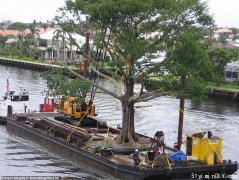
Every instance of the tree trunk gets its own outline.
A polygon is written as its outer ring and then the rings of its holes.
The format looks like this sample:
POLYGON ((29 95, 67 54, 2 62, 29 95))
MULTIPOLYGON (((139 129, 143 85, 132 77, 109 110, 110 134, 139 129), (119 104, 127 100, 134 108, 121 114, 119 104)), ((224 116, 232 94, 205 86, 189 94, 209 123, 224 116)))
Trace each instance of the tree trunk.
POLYGON ((182 141, 183 125, 184 115, 184 109, 185 99, 186 98, 182 97, 180 99, 180 105, 179 114, 179 118, 178 133, 178 141, 177 143, 178 147, 181 147, 182 141))
MULTIPOLYGON (((185 100, 185 96, 183 95, 181 95, 180 100, 179 115, 178 133, 178 140, 177 145, 180 149, 182 142, 182 137, 183 129, 184 113, 185 100)), ((182 87, 185 88, 186 82, 186 75, 183 75, 181 79, 182 87)))
POLYGON ((132 101, 130 101, 130 97, 134 96, 133 95, 134 85, 133 79, 128 79, 125 83, 123 100, 122 101, 122 127, 120 135, 116 138, 116 142, 120 144, 129 143, 133 143, 131 142, 137 141, 137 136, 135 135, 134 118, 134 102, 132 101))

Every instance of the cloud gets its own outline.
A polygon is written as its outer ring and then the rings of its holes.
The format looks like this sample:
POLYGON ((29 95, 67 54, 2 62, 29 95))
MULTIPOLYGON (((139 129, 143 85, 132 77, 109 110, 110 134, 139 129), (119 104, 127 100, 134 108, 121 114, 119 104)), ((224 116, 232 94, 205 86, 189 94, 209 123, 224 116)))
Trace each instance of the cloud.
POLYGON ((42 21, 44 22, 48 20, 51 20, 55 16, 57 8, 64 6, 64 0, 6 0, 0 0, 0 5, 1 3, 0 10, 0 20, 11 20, 14 22, 18 21, 23 22, 31 22, 35 19, 38 21, 42 21))
POLYGON ((214 17, 215 21, 218 26, 227 27, 238 27, 239 29, 239 18, 238 20, 239 14, 238 8, 239 6, 239 1, 237 0, 208 0, 209 10, 210 13, 214 15, 214 17))

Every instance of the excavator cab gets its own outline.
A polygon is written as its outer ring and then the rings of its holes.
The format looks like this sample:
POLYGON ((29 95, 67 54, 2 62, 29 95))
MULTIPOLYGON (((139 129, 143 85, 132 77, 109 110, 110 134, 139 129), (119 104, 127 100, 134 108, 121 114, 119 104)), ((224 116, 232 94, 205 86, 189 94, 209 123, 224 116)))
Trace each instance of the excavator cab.
POLYGON ((65 115, 67 115, 77 119, 82 118, 84 116, 88 116, 92 117, 96 116, 95 110, 95 106, 92 101, 87 101, 87 100, 82 103, 77 103, 75 97, 68 97, 60 103, 62 103, 62 104, 60 108, 60 112, 64 114, 65 115))

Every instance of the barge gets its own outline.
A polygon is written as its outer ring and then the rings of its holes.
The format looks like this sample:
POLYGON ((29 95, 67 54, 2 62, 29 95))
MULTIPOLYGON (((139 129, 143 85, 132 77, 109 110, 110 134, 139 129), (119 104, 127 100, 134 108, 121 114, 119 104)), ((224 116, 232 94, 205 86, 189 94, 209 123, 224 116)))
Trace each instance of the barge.
MULTIPOLYGON (((18 114, 8 118, 7 125, 7 130, 19 136, 35 142, 59 154, 61 154, 75 161, 81 162, 87 165, 102 171, 119 179, 136 180, 143 179, 147 180, 160 179, 204 179, 223 178, 227 178, 238 170, 238 163, 224 160, 209 164, 201 161, 190 159, 188 155, 186 161, 173 161, 169 159, 169 154, 172 154, 175 149, 167 147, 163 142, 163 133, 160 131, 155 134, 155 138, 151 138, 138 134, 142 140, 140 144, 131 148, 114 145, 114 139, 119 133, 119 129, 111 128, 95 119, 87 118, 85 120, 86 124, 83 124, 79 127, 62 120, 59 113, 33 113, 31 114, 18 114), (158 147, 157 151, 162 153, 155 154, 152 150, 158 147)), ((194 142, 194 138, 190 140, 194 142)))

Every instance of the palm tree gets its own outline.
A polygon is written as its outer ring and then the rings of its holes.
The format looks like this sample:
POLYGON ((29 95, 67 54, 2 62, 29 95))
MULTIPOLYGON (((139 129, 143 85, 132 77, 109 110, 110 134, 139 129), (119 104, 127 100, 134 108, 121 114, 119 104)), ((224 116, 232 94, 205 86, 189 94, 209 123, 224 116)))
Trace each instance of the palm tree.
POLYGON ((18 31, 18 38, 20 46, 21 47, 23 43, 24 39, 26 35, 25 32, 26 34, 25 30, 27 29, 27 26, 23 25, 25 24, 19 23, 17 24, 16 22, 16 28, 18 31))
POLYGON ((235 45, 237 37, 238 29, 234 28, 232 28, 232 35, 233 33, 232 41, 234 42, 234 46, 235 45))
MULTIPOLYGON (((65 46, 64 43, 65 45, 64 41, 65 43, 64 33, 61 29, 57 29, 54 31, 54 35, 52 40, 52 44, 55 45, 56 45, 57 53, 57 59, 59 62, 60 58, 60 51, 61 39, 63 42, 63 46, 65 46)), ((65 61, 65 49, 63 49, 64 59, 65 61)))
POLYGON ((47 23, 43 23, 42 26, 42 27, 46 33, 46 31, 47 27, 48 29, 48 24, 47 23))
POLYGON ((28 39, 27 37, 28 41, 29 39, 29 43, 32 47, 36 47, 36 38, 38 37, 39 38, 40 37, 39 33, 40 31, 36 26, 35 24, 30 24, 29 27, 30 32, 27 34, 28 39))
POLYGON ((0 25, 0 30, 3 30, 3 33, 5 29, 1 26, 0 25))

